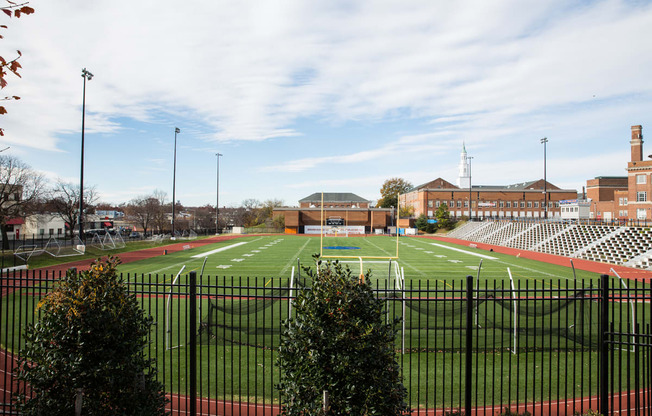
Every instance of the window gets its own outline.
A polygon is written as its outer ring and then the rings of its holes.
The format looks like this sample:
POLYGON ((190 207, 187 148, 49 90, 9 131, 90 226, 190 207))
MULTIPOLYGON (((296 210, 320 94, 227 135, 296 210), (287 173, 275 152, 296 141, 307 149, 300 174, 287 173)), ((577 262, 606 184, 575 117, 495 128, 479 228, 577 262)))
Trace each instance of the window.
POLYGON ((54 235, 54 230, 55 229, 51 228, 47 231, 49 231, 49 235, 51 236, 54 235))
POLYGON ((523 208, 525 208, 525 202, 523 201, 520 202, 520 207, 523 208))
POLYGON ((647 201, 647 192, 637 192, 637 202, 643 202, 647 201))
POLYGON ((439 208, 440 204, 441 204, 439 200, 438 199, 435 203, 435 207, 438 208, 439 208))
POLYGON ((624 197, 626 198, 622 198, 624 199, 624 204, 622 205, 626 205, 624 206, 628 205, 628 197, 624 197))
POLYGON ((532 201, 527 201, 527 206, 528 208, 532 208, 532 201))
POLYGON ((457 208, 461 208, 462 206, 462 202, 463 201, 459 200, 457 202, 457 208))
POLYGON ((637 219, 647 219, 647 216, 646 209, 642 208, 638 208, 637 211, 637 219))
POLYGON ((39 229, 39 233, 40 235, 44 235, 45 234, 45 230, 43 229, 39 229))
POLYGON ((62 234, 62 229, 60 228, 57 229, 57 234, 60 235, 62 234))
POLYGON ((500 208, 504 208, 504 201, 500 201, 499 204, 499 206, 500 208))
POLYGON ((643 174, 639 174, 641 175, 636 175, 636 184, 646 184, 646 176, 643 174))
POLYGON ((464 201, 464 207, 467 208, 468 208, 468 201, 464 201))
POLYGON ((506 206, 507 208, 511 208, 511 201, 506 201, 506 206))
POLYGON ((539 202, 537 201, 534 202, 534 207, 537 208, 539 208, 539 202))
POLYGON ((449 207, 452 208, 455 206, 455 202, 456 201, 452 200, 451 199, 449 207))
POLYGON ((428 200, 428 207, 431 208, 433 207, 433 200, 428 200))

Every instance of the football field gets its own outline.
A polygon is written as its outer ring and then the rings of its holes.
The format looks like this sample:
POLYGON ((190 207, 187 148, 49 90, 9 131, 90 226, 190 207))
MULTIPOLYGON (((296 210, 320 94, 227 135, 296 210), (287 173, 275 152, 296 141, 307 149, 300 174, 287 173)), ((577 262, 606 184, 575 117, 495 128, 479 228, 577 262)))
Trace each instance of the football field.
POLYGON ((326 237, 322 239, 318 236, 273 235, 244 237, 194 248, 192 242, 188 243, 185 250, 171 254, 121 265, 119 271, 130 276, 130 280, 142 275, 158 275, 164 280, 172 279, 185 265, 182 276, 193 270, 207 278, 236 277, 279 278, 284 280, 290 278, 294 269, 295 277, 300 272, 299 267, 314 266, 313 255, 320 254, 327 260, 344 262, 356 273, 360 272, 360 257, 363 271, 372 270, 372 278, 382 284, 383 279, 395 279, 397 263, 406 281, 437 281, 444 282, 463 279, 466 275, 479 276, 480 288, 484 281, 509 281, 509 270, 515 281, 535 281, 541 284, 554 286, 559 281, 600 277, 593 273, 578 270, 574 273, 569 260, 568 267, 564 267, 465 246, 461 246, 424 238, 379 236, 357 237, 326 237))

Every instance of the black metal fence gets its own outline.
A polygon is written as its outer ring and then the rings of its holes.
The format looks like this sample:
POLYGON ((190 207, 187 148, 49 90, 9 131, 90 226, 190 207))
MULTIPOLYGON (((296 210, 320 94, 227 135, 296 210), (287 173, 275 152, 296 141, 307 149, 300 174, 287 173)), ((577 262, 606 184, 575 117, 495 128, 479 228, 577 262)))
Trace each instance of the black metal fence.
MULTIPOLYGON (((408 286, 398 289, 384 281, 375 282, 376 295, 386 300, 387 319, 402 318, 396 334, 396 354, 409 395, 408 402, 416 415, 455 414, 478 415, 499 414, 506 411, 537 415, 587 414, 590 409, 605 414, 652 415, 651 282, 628 282, 628 288, 606 276, 596 280, 529 282, 514 286, 502 281, 477 281, 471 277, 464 281, 408 281, 408 286)), ((168 393, 171 414, 250 415, 277 415, 283 400, 276 386, 282 374, 275 361, 283 321, 294 314, 291 301, 300 290, 310 290, 305 282, 274 278, 197 276, 193 271, 175 281, 175 276, 157 275, 123 276, 145 311, 155 319, 146 354, 155 360, 159 378, 168 393)), ((57 276, 43 272, 16 272, 0 276, 0 413, 12 414, 11 392, 21 388, 13 378, 15 359, 25 342, 24 327, 39 319, 38 301, 53 289, 57 276)))

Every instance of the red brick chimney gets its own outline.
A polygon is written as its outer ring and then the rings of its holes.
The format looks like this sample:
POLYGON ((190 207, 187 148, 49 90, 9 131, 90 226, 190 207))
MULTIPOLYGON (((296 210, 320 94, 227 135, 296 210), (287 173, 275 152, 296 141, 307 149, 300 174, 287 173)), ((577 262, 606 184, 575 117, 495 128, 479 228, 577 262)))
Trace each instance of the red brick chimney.
POLYGON ((643 154, 642 125, 636 125, 631 127, 631 142, 630 140, 631 148, 631 162, 643 161, 643 154))

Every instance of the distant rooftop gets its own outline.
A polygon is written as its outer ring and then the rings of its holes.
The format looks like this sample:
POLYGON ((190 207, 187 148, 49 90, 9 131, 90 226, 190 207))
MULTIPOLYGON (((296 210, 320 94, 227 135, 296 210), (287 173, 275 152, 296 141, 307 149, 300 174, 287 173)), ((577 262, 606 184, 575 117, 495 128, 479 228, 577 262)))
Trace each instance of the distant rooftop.
MULTIPOLYGON (((344 202, 362 202, 366 203, 371 202, 355 194, 351 193, 331 193, 323 192, 323 201, 328 203, 335 202, 341 203, 344 202)), ((314 202, 321 203, 322 199, 322 193, 318 192, 313 194, 298 201, 301 203, 314 202)))

